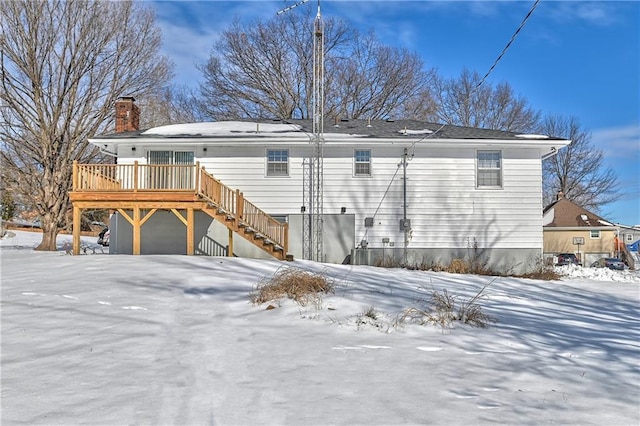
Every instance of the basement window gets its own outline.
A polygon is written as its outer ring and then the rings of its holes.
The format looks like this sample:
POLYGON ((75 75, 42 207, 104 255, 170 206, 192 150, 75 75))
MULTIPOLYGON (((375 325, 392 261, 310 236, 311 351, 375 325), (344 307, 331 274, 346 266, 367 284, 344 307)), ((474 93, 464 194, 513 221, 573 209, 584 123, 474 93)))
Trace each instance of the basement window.
POLYGON ((354 176, 359 177, 367 177, 371 176, 371 150, 354 150, 354 176))
POLYGON ((477 153, 477 160, 476 164, 477 170, 477 188, 502 188, 502 151, 478 151, 477 153))
POLYGON ((289 150, 267 150, 267 170, 266 175, 269 177, 284 177, 289 176, 289 150))

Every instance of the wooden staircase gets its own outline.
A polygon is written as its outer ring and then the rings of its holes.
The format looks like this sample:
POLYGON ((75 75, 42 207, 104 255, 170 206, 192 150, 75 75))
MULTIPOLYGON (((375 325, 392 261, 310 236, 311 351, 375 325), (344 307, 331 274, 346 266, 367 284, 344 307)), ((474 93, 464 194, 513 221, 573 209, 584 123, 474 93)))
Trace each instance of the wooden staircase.
MULTIPOLYGON (((178 215, 177 209, 200 210, 219 222, 225 225, 228 229, 279 260, 293 260, 292 255, 288 254, 288 224, 280 222, 272 217, 244 198, 243 193, 226 186, 197 163, 193 165, 141 165, 136 162, 132 164, 82 164, 74 163, 73 186, 70 197, 74 205, 74 245, 75 243, 76 214, 79 228, 79 211, 83 208, 108 208, 121 210, 126 219, 123 209, 146 209, 151 211, 149 216, 159 209, 169 209, 178 215)), ((186 219, 180 215, 181 219, 189 229, 193 229, 193 220, 188 213, 186 219)), ((140 220, 130 220, 139 229, 147 218, 140 220)), ((232 244, 230 239, 230 255, 232 255, 232 244)))
POLYGON ((281 223, 261 210, 252 203, 245 199, 243 193, 236 189, 235 191, 223 184, 217 179, 202 169, 200 169, 200 190, 197 195, 207 202, 207 207, 203 211, 226 226, 230 230, 234 232, 261 249, 281 260, 293 260, 292 256, 287 253, 288 241, 288 224, 281 223))

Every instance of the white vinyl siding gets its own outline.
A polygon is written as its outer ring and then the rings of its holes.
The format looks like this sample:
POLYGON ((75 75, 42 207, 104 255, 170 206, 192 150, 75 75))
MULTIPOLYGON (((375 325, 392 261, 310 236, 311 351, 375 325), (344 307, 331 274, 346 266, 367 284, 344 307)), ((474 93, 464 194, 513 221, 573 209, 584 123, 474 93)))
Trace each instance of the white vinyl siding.
POLYGON ((477 188, 502 188, 502 152, 495 150, 490 151, 478 150, 477 153, 477 188))
MULTIPOLYGON (((514 148, 501 150, 503 184, 501 191, 477 191, 476 186, 476 150, 472 148, 433 148, 416 146, 414 158, 407 165, 407 216, 412 222, 412 233, 409 247, 442 248, 466 247, 466 238, 475 237, 479 247, 506 248, 519 248, 542 247, 542 211, 541 166, 539 150, 535 148, 514 148)), ((331 146, 329 142, 324 149, 323 210, 325 214, 340 214, 341 207, 346 207, 347 213, 356 215, 356 245, 366 235, 370 247, 382 247, 382 238, 390 238, 398 247, 402 247, 404 234, 399 231, 399 220, 403 214, 403 181, 401 172, 396 173, 403 154, 402 147, 375 147, 375 172, 370 179, 353 179, 354 152, 360 148, 331 146), (363 218, 375 215, 374 226, 365 230, 363 218)), ((211 173, 229 187, 241 190, 247 200, 273 215, 299 214, 303 201, 303 161, 313 154, 313 146, 288 148, 288 179, 265 178, 265 148, 223 147, 209 147, 207 157, 198 160, 211 173)))
POLYGON ((266 176, 271 177, 284 177, 289 176, 289 150, 267 150, 267 167, 266 176))
POLYGON ((354 176, 359 177, 371 177, 371 150, 354 150, 354 176))

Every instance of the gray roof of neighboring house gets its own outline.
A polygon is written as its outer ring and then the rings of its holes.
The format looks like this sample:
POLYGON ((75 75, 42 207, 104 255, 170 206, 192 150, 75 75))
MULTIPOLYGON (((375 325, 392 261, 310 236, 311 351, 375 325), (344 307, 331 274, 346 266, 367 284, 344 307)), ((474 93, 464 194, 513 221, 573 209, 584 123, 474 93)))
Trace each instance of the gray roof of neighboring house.
MULTIPOLYGON (((460 139, 486 139, 521 140, 541 139, 556 140, 564 140, 563 138, 549 137, 540 137, 536 134, 525 138, 521 133, 432 123, 414 120, 335 120, 324 122, 324 133, 331 134, 359 135, 371 138, 390 139, 404 136, 415 138, 460 139), (421 132, 425 130, 431 131, 431 133, 421 132)), ((114 133, 96 136, 97 139, 132 139, 152 136, 165 139, 191 137, 189 138, 212 137, 198 134, 170 135, 158 135, 148 132, 143 135, 148 129, 131 132, 114 133)), ((281 123, 298 125, 302 127, 301 133, 313 134, 312 121, 295 119, 283 120, 253 120, 245 119, 236 121, 262 123, 281 123)), ((239 134, 234 137, 249 137, 249 134, 239 134)), ((219 138, 229 138, 228 134, 219 138)))

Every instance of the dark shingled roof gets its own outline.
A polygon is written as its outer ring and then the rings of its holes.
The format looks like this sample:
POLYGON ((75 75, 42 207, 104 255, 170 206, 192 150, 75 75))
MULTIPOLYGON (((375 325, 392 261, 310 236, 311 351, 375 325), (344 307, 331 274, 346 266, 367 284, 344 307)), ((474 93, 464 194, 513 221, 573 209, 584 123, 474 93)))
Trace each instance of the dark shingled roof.
MULTIPOLYGON (((415 138, 417 135, 411 131, 429 130, 438 133, 424 136, 449 139, 523 139, 515 137, 517 133, 494 130, 448 125, 412 120, 351 120, 345 121, 341 120, 330 122, 324 121, 324 133, 341 133, 363 135, 374 138, 395 138, 402 136, 402 132, 407 131, 407 136, 415 138)), ((312 133, 312 120, 287 120, 286 122, 300 125, 307 132, 312 133)))
MULTIPOLYGON (((330 121, 326 120, 324 124, 324 133, 340 133, 365 136, 371 138, 401 138, 406 130, 406 137, 415 139, 421 137, 443 139, 500 139, 525 140, 529 139, 515 136, 521 133, 478 128, 449 125, 412 120, 334 120, 330 121), (415 133, 423 130, 429 130, 435 133, 415 133)), ((298 125, 302 127, 302 131, 309 134, 313 133, 312 121, 293 119, 283 120, 255 119, 240 119, 235 121, 278 124, 283 123, 298 125)), ((155 136, 151 134, 142 135, 147 129, 138 131, 117 133, 96 136, 101 139, 127 139, 131 138, 155 136)), ((197 138, 205 136, 197 135, 158 135, 157 137, 165 138, 190 137, 197 138)), ((250 134, 240 134, 234 137, 250 137, 250 134)), ((562 140, 562 138, 551 137, 547 140, 562 140)))

